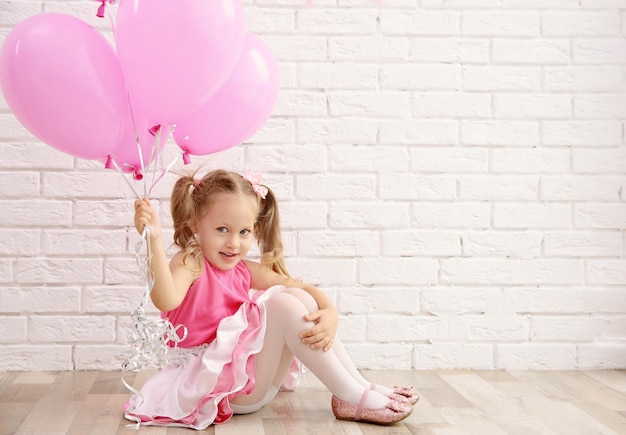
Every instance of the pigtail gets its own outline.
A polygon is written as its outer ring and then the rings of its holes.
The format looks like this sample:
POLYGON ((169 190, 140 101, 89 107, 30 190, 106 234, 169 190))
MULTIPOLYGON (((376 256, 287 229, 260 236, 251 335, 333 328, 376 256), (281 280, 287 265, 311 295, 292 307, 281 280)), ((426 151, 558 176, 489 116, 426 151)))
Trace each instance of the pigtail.
POLYGON ((172 190, 170 208, 174 230, 174 234, 173 239, 175 244, 185 252, 184 261, 191 257, 192 261, 191 267, 200 267, 201 251, 189 222, 196 216, 196 203, 193 197, 195 179, 193 175, 189 176, 182 176, 176 182, 172 190))
POLYGON ((261 263, 269 267, 276 272, 282 275, 289 276, 285 264, 280 229, 280 225, 278 207, 277 201, 272 191, 268 189, 268 192, 265 198, 260 200, 260 210, 256 225, 255 231, 259 244, 261 255, 261 263))

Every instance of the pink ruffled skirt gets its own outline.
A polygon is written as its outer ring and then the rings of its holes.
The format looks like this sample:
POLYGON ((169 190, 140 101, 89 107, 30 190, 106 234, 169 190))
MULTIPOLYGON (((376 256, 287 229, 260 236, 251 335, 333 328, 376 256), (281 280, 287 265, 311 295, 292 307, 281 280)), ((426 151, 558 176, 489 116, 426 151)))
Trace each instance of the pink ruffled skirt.
MULTIPOLYGON (((202 430, 213 424, 225 423, 233 414, 228 400, 239 394, 249 394, 253 391, 255 383, 254 355, 261 350, 265 333, 266 319, 265 301, 274 294, 284 290, 284 286, 276 286, 253 295, 253 302, 242 304, 236 313, 222 320, 218 327, 215 340, 210 343, 187 349, 182 348, 174 349, 174 357, 168 365, 147 381, 138 394, 133 394, 124 406, 125 417, 129 420, 146 425, 176 426, 202 430)), ((295 360, 286 379, 290 384, 287 389, 294 389, 301 373, 301 365, 295 360)))

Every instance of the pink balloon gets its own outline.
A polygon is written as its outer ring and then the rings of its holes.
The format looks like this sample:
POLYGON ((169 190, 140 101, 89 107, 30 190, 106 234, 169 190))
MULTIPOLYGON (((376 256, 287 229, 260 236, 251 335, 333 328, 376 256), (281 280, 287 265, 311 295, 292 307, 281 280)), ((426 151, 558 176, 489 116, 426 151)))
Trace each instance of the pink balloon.
POLYGON ((119 63, 113 49, 103 36, 91 26, 72 16, 54 13, 46 13, 33 16, 18 24, 8 35, 0 52, 0 87, 9 106, 19 121, 34 135, 47 144, 73 156, 86 159, 95 159, 105 156, 118 145, 129 112, 126 86, 119 63))
POLYGON ((176 124, 173 136, 178 146, 185 152, 195 155, 204 155, 214 153, 238 145, 253 135, 268 119, 276 102, 279 88, 278 71, 276 61, 270 50, 261 40, 251 33, 246 33, 242 53, 231 75, 218 91, 192 115, 176 124))
POLYGON ((236 62, 242 47, 244 32, 244 16, 243 7, 240 0, 122 0, 118 11, 115 37, 119 59, 127 81, 132 98, 145 108, 149 118, 159 124, 171 125, 187 116, 196 109, 225 81, 236 62))

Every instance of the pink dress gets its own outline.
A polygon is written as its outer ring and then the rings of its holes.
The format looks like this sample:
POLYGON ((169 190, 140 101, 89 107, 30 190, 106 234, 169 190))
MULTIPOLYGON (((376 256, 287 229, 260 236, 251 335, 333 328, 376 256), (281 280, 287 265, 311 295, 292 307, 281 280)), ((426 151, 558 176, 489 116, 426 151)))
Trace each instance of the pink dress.
POLYGON ((247 265, 242 260, 233 270, 223 271, 215 268, 205 261, 204 272, 190 287, 181 305, 175 309, 162 315, 174 325, 183 324, 188 328, 188 335, 173 352, 179 356, 145 383, 138 394, 134 394, 124 406, 126 419, 148 425, 178 426, 202 430, 212 424, 225 423, 233 414, 228 401, 239 394, 251 394, 255 384, 255 356, 262 348, 266 322, 265 301, 274 294, 284 290, 284 286, 276 286, 249 296, 251 276, 247 265))

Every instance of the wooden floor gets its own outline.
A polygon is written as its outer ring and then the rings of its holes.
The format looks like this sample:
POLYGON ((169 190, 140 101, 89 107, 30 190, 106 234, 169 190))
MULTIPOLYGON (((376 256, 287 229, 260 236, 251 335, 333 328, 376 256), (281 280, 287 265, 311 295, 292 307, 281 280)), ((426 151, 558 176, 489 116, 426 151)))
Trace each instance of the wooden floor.
MULTIPOLYGON (((255 414, 234 417, 225 424, 211 427, 202 433, 221 435, 231 434, 260 435, 340 434, 361 435, 384 434, 478 434, 482 435, 513 434, 525 435, 534 434, 626 434, 626 371, 603 371, 392 371, 365 371, 366 378, 386 385, 413 384, 423 394, 412 415, 401 423, 387 427, 335 420, 330 407, 330 392, 309 372, 297 392, 282 392, 267 406, 255 414)), ((128 422, 122 418, 121 407, 129 394, 121 382, 121 372, 0 372, 0 434, 70 434, 75 435, 98 434, 146 434, 155 435, 192 434, 196 431, 178 428, 142 427, 139 431, 126 427, 128 422)), ((140 387, 153 372, 129 373, 125 378, 136 387, 140 387)))

